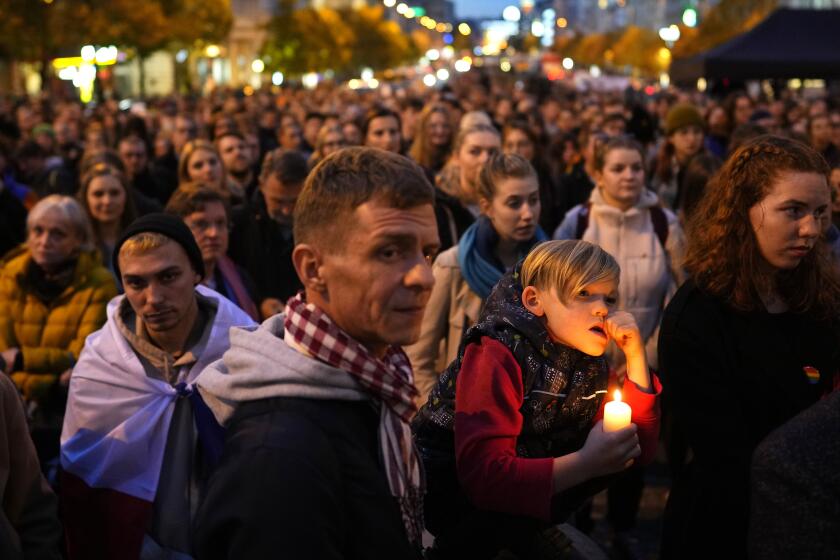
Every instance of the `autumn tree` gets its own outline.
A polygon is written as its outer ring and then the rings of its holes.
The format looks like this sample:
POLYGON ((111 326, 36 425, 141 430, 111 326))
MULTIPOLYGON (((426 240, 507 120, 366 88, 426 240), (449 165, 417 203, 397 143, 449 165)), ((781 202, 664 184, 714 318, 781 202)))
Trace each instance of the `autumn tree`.
POLYGON ((370 7, 366 6, 358 9, 346 9, 341 11, 342 18, 347 24, 354 36, 350 47, 352 52, 349 66, 345 69, 354 74, 364 67, 369 67, 378 70, 396 66, 406 61, 411 55, 417 53, 413 47, 411 36, 403 34, 397 22, 384 19, 383 7, 379 6, 370 7))
POLYGON ((667 70, 667 66, 663 64, 660 51, 665 45, 656 32, 649 29, 629 25, 618 40, 610 47, 614 54, 613 65, 618 66, 629 66, 646 75, 657 75, 662 71, 667 70))
POLYGON ((397 23, 385 19, 382 8, 378 6, 336 10, 329 9, 297 8, 294 0, 279 0, 277 13, 268 24, 268 38, 263 48, 263 57, 268 61, 269 67, 293 75, 330 70, 346 75, 356 75, 364 67, 382 69, 396 66, 417 52, 412 38, 402 33, 397 23))
POLYGON ((40 61, 45 75, 50 59, 69 52, 77 53, 79 48, 86 44, 114 44, 123 48, 133 49, 141 59, 157 50, 177 45, 190 46, 197 41, 219 41, 228 35, 232 20, 229 0, 49 0, 0 0, 0 55, 12 59, 28 61, 40 61))
POLYGON ((673 52, 675 57, 687 57, 706 51, 750 30, 772 12, 778 5, 778 0, 722 0, 706 13, 696 31, 681 29, 683 36, 674 46, 673 52))

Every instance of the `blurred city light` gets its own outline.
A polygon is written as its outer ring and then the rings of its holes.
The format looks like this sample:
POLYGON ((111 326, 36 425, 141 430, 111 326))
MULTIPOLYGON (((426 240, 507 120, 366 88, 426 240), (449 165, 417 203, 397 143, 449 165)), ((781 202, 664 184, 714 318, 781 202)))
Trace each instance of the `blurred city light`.
POLYGON ((276 86, 281 86, 284 80, 284 76, 282 72, 277 71, 272 74, 272 84, 276 86))
POLYGON ((565 28, 568 26, 568 22, 566 18, 562 17, 561 17, 559 18, 558 18, 556 23, 559 28, 565 28))
POLYGON ((688 27, 693 28, 697 26, 698 20, 697 13, 696 9, 689 7, 683 12, 682 17, 682 22, 688 27))
POLYGON ((373 79, 374 75, 374 73, 373 69, 369 68, 365 68, 360 72, 361 79, 365 81, 369 81, 373 79))
POLYGON ((205 55, 210 58, 215 58, 219 56, 221 52, 221 48, 217 45, 208 45, 205 50, 205 55))
POLYGON ((574 67, 574 60, 568 57, 565 57, 562 61, 562 65, 564 69, 568 70, 572 70, 574 67))
POLYGON ((677 25, 672 25, 668 27, 664 27, 659 30, 659 35, 662 40, 671 43, 673 43, 679 40, 681 34, 679 29, 677 25))
POLYGON ((264 62, 260 59, 254 59, 251 64, 251 70, 255 73, 260 74, 265 70, 265 66, 264 62))
POLYGON ((515 6, 511 6, 504 8, 502 16, 504 20, 512 22, 518 22, 521 17, 521 13, 519 9, 515 6))
POLYGON ((707 88, 707 82, 705 78, 702 77, 697 80, 697 84, 696 86, 698 91, 701 92, 705 92, 707 88))
POLYGON ((437 80, 437 78, 432 74, 428 74, 424 76, 423 81, 424 85, 428 87, 432 87, 436 84, 437 80))
POLYGON ((458 30, 462 35, 467 36, 471 34, 471 30, 470 26, 466 23, 462 23, 458 25, 458 30))
POLYGON ((91 62, 95 60, 96 50, 94 46, 90 45, 86 45, 81 48, 81 58, 86 62, 91 62))
POLYGON ((450 75, 448 70, 444 68, 440 68, 436 73, 436 76, 438 80, 443 81, 445 81, 449 79, 450 75))
POLYGON ((439 59, 440 57, 440 51, 436 49, 429 49, 426 53, 425 57, 429 60, 431 61, 435 61, 439 59))
POLYGON ((308 89, 314 89, 317 85, 319 81, 319 77, 317 73, 312 72, 305 74, 301 77, 301 81, 304 87, 308 89))
POLYGON ((531 25, 531 32, 534 36, 538 37, 542 37, 545 31, 545 28, 542 22, 538 20, 534 20, 531 25))

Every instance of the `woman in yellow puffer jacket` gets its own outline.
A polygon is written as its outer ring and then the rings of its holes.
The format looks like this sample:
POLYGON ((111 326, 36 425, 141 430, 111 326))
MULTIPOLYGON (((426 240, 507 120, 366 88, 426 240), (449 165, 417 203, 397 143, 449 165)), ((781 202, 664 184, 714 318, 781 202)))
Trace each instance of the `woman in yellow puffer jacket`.
POLYGON ((92 246, 91 228, 85 212, 73 198, 52 194, 43 199, 30 211, 27 221, 27 243, 7 257, 0 272, 0 366, 13 380, 28 403, 44 405, 58 382, 65 387, 87 336, 101 327, 106 319, 106 304, 117 294, 114 280, 92 246))

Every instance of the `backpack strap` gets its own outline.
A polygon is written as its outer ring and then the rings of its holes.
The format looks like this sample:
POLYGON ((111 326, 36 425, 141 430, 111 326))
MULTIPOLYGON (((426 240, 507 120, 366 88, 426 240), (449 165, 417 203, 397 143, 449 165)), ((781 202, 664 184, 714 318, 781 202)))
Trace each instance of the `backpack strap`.
POLYGON ((579 212, 576 226, 575 239, 580 240, 588 227, 591 207, 591 201, 588 201, 583 204, 580 212, 579 212))
POLYGON ((652 223, 654 231, 663 249, 665 249, 669 233, 669 226, 667 216, 663 208, 656 206, 652 206, 650 209, 652 223))

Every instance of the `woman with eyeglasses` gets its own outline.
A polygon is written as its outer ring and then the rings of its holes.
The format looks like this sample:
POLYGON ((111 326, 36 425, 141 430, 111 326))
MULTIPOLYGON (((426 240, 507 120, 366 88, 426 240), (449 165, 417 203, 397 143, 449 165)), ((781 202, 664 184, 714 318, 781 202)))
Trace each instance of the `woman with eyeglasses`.
MULTIPOLYGON (((77 198, 90 219, 94 242, 100 253, 103 265, 114 275, 111 256, 114 247, 122 232, 137 216, 132 193, 127 187, 124 177, 117 169, 101 161, 91 166, 83 176, 81 185, 77 198)), ((120 280, 115 276, 118 288, 122 292, 120 280)))
POLYGON ((255 302, 259 301, 254 283, 246 271, 234 263, 227 255, 230 227, 230 211, 228 203, 220 193, 195 183, 182 184, 175 192, 167 204, 166 211, 181 218, 190 229, 201 251, 205 272, 202 283, 226 297, 238 306, 256 321, 261 319, 255 302))

